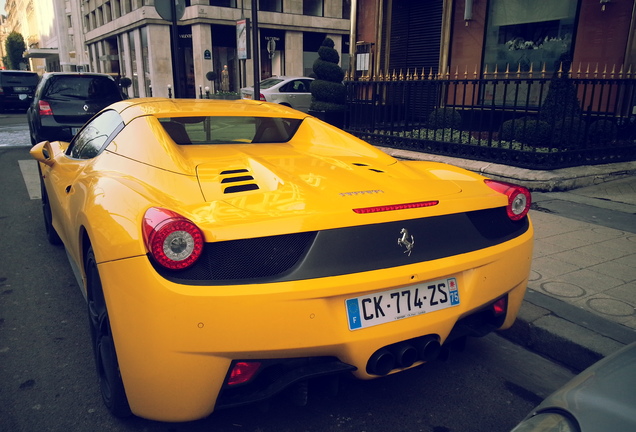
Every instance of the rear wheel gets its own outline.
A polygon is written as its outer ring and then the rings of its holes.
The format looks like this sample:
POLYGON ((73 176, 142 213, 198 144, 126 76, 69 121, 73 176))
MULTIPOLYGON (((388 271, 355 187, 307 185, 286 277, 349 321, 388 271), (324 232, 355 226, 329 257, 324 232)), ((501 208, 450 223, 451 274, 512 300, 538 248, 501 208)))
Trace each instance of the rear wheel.
POLYGON ((131 411, 127 399, 120 372, 113 338, 104 296, 94 253, 92 247, 87 252, 85 263, 87 282, 88 311, 90 328, 97 371, 99 376, 101 393, 104 403, 111 413, 117 417, 127 417, 131 415, 131 411))
POLYGON ((44 221, 47 240, 54 245, 60 245, 62 242, 60 238, 52 224, 52 213, 50 205, 44 184, 41 182, 41 198, 44 221))

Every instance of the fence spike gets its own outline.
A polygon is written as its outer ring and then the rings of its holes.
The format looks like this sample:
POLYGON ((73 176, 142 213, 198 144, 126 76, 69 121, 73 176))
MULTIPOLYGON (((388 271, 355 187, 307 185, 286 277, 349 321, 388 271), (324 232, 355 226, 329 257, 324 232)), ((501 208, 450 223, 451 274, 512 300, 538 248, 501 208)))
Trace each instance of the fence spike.
POLYGON ((628 70, 627 75, 628 73, 628 77, 630 77, 632 74, 632 66, 630 63, 628 70))
POLYGON ((475 65, 474 74, 475 79, 479 78, 478 77, 478 67, 479 66, 475 65))
POLYGON ((544 78, 546 74, 546 62, 543 62, 543 65, 541 71, 541 77, 544 78))
POLYGON ((610 76, 612 79, 615 78, 616 70, 616 64, 614 64, 612 65, 612 69, 610 75, 610 76))
POLYGON ((521 64, 520 62, 518 63, 517 76, 520 77, 521 75, 521 64))

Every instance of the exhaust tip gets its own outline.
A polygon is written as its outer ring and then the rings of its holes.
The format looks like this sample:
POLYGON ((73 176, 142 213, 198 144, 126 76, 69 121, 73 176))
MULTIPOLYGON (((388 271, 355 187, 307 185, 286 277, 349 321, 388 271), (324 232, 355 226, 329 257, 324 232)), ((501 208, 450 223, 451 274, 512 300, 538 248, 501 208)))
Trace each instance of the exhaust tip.
POLYGON ((441 350, 441 346, 437 338, 431 337, 421 341, 418 345, 418 349, 419 359, 428 362, 437 359, 440 354, 441 350))
POLYGON ((368 374, 381 375, 387 375, 395 366, 396 362, 395 357, 389 350, 385 348, 381 348, 372 355, 368 361, 366 370, 368 374))
POLYGON ((396 345, 394 351, 396 358, 396 365, 401 368, 407 368, 411 366, 418 360, 419 356, 418 350, 412 345, 404 343, 396 345))

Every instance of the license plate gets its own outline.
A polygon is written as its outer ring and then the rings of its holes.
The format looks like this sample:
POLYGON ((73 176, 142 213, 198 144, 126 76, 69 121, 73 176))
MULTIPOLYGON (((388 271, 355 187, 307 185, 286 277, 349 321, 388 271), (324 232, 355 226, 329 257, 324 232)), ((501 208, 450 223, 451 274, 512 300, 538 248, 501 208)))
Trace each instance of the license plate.
POLYGON ((14 92, 28 92, 29 90, 29 88, 27 87, 14 87, 14 92))
POLYGON ((248 94, 244 94, 243 97, 243 99, 250 99, 250 100, 252 99, 252 95, 248 94))
POLYGON ((79 132, 80 128, 71 128, 71 133, 72 135, 76 135, 79 132))
POLYGON ((403 319, 455 306, 460 304, 457 282, 455 278, 447 278, 383 292, 347 299, 346 306, 349 329, 356 330, 403 319))

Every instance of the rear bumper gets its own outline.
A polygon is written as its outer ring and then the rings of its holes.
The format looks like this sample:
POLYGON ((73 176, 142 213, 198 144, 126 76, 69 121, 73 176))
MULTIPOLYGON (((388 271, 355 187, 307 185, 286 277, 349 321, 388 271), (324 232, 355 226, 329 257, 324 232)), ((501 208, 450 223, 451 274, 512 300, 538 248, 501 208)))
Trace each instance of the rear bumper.
MULTIPOLYGON (((158 275, 145 256, 99 264, 123 380, 131 408, 138 416, 165 421, 184 421, 205 417, 214 410, 232 362, 238 359, 264 359, 328 358, 363 380, 378 376, 367 373, 367 365, 372 355, 383 347, 433 334, 444 343, 459 320, 472 314, 502 296, 508 296, 507 311, 501 328, 509 327, 515 319, 525 292, 532 257, 532 227, 522 235, 502 244, 478 251, 433 261, 355 274, 305 280, 235 286, 187 286, 170 282, 158 275), (362 295, 439 279, 444 277, 455 277, 459 288, 460 304, 449 308, 358 330, 349 330, 344 300, 362 295)), ((219 406, 233 404, 219 401, 219 406)))

